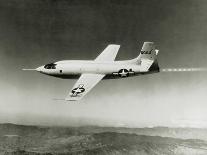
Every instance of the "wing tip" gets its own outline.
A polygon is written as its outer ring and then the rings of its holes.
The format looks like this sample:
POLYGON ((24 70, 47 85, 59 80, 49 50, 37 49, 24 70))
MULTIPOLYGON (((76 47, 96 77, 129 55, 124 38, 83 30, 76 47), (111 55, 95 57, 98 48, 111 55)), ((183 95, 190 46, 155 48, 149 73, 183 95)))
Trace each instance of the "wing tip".
POLYGON ((114 44, 109 44, 108 46, 120 47, 122 45, 114 44))
POLYGON ((53 98, 53 100, 58 101, 79 101, 77 99, 65 98, 66 99, 62 98, 53 98))
POLYGON ((66 101, 77 101, 81 99, 69 97, 64 99, 66 101))

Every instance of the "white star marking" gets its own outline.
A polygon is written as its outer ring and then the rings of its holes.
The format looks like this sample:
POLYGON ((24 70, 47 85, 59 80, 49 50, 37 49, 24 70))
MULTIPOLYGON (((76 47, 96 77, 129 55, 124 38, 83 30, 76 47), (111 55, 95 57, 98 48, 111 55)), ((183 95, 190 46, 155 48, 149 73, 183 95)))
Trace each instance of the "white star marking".
POLYGON ((119 73, 121 76, 122 77, 126 77, 128 73, 123 70, 121 71, 123 72, 119 73))
POLYGON ((78 93, 81 93, 82 92, 80 88, 78 88, 75 90, 74 91, 76 94, 78 93))

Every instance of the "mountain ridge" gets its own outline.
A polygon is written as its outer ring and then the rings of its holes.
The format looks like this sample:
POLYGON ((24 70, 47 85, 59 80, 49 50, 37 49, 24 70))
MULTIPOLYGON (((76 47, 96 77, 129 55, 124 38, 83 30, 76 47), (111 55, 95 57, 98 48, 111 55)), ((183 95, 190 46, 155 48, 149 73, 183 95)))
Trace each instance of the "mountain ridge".
POLYGON ((176 129, 164 128, 150 128, 150 130, 145 128, 131 129, 129 128, 99 127, 92 126, 88 127, 51 127, 16 125, 9 123, 4 124, 0 124, 0 154, 13 155, 67 155, 85 154, 88 155, 99 154, 103 155, 126 154, 132 155, 136 154, 147 155, 170 154, 184 154, 188 155, 193 153, 203 155, 207 154, 207 142, 204 137, 204 139, 196 138, 202 135, 207 135, 207 130, 189 129, 180 129, 176 132, 180 132, 184 135, 178 133, 173 135, 170 130, 174 130, 176 129), (193 133, 189 136, 189 132, 193 133), (185 133, 188 136, 184 136, 185 133), (195 132, 197 135, 194 136, 195 132))

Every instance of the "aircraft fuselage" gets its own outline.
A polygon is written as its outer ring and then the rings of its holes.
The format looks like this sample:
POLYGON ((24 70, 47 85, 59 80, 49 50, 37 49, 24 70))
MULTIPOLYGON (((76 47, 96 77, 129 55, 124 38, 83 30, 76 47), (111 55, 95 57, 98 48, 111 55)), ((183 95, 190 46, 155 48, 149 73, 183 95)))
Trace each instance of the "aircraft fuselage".
MULTIPOLYGON (((92 74, 106 74, 105 79, 122 78, 141 74, 150 73, 149 70, 148 72, 140 65, 134 64, 130 62, 134 60, 119 61, 107 62, 108 61, 102 62, 91 61, 83 60, 67 60, 63 61, 60 61, 43 66, 37 68, 37 71, 44 74, 60 78, 73 79, 74 79, 78 78, 81 74, 85 73, 92 74)), ((158 72, 159 72, 159 67, 157 70, 157 68, 153 70, 151 70, 151 73, 158 72)))

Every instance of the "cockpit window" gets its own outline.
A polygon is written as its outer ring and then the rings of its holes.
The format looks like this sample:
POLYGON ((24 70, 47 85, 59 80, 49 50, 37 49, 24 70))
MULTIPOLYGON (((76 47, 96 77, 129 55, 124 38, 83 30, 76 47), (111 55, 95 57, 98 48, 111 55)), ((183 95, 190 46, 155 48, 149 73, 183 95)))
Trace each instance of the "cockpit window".
POLYGON ((56 64, 52 63, 48 64, 47 64, 43 67, 46 69, 56 69, 56 64))

